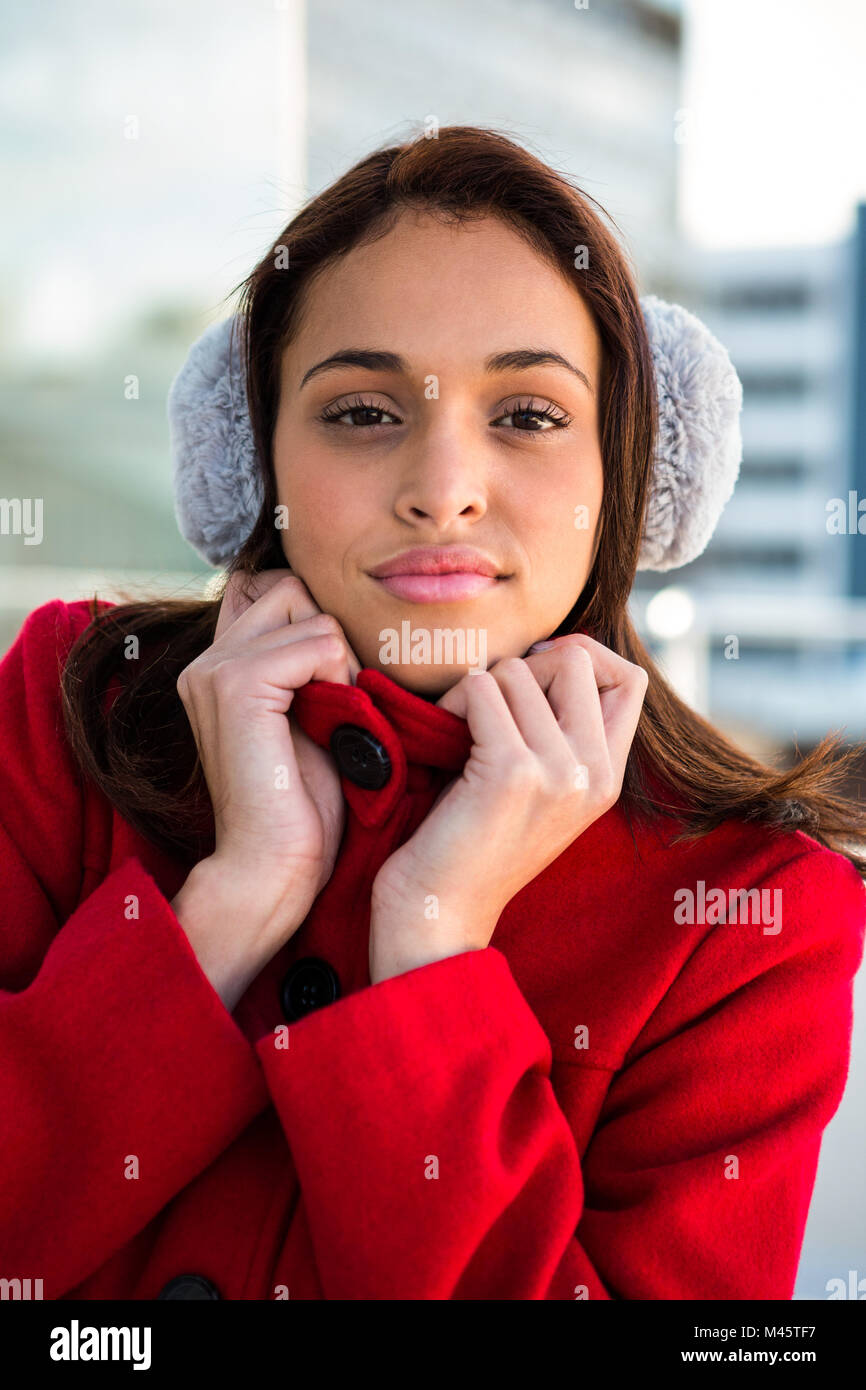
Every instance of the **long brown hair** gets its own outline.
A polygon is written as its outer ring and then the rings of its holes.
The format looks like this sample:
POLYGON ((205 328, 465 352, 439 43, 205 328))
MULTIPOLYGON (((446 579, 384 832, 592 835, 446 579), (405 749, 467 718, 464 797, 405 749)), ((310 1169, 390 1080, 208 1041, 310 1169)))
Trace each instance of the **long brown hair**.
MULTIPOLYGON (((287 564, 274 523, 277 500, 271 450, 278 403, 280 358, 298 325, 306 288, 339 254, 386 234, 402 211, 413 207, 458 222, 493 214, 503 220, 575 285, 592 312, 602 343, 600 430, 604 480, 598 551, 587 582, 556 635, 581 629, 650 674, 642 714, 628 760, 621 797, 624 812, 651 822, 672 815, 680 822, 674 842, 703 836, 730 816, 781 829, 800 828, 866 872, 866 811, 838 787, 863 747, 839 750, 840 737, 832 733, 791 769, 770 768, 743 752, 679 698, 655 665, 631 624, 626 605, 635 576, 651 472, 656 426, 656 389, 649 345, 632 269, 598 202, 499 130, 453 125, 371 153, 303 207, 232 295, 241 290, 236 319, 254 437, 265 494, 253 531, 225 572, 247 575, 287 564)), ((126 601, 102 608, 93 595, 90 624, 70 649, 61 680, 65 724, 72 749, 80 765, 129 823, 156 845, 194 862, 213 848, 208 794, 192 732, 175 686, 181 670, 213 641, 223 583, 210 598, 126 601), (134 632, 140 639, 140 660, 123 660, 124 641, 134 632), (107 710, 105 691, 117 695, 107 710)))

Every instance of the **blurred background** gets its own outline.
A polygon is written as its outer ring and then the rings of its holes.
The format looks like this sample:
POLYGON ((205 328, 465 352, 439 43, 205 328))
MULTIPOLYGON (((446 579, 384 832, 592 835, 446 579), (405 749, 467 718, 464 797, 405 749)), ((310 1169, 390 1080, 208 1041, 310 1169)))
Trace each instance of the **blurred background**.
MULTIPOLYGON (((632 599, 634 621, 682 694, 751 751, 786 766, 833 728, 852 740, 866 738, 866 83, 866 13, 856 0, 653 0, 439 0, 435 6, 387 0, 363 7, 341 0, 80 0, 11 5, 0 10, 0 160, 7 211, 0 230, 0 650, 6 651, 30 610, 54 597, 112 596, 119 586, 144 594, 200 592, 215 572, 181 539, 174 516, 165 395, 194 338, 234 306, 223 302, 302 203, 371 149, 416 134, 428 120, 501 127, 577 180, 617 221, 643 292, 676 300, 700 315, 727 346, 744 384, 744 457, 736 490, 704 555, 671 575, 640 573, 632 599)), ((824 1299, 829 1278, 866 1278, 866 972, 860 971, 851 1077, 842 1107, 826 1132, 796 1296, 824 1299)))

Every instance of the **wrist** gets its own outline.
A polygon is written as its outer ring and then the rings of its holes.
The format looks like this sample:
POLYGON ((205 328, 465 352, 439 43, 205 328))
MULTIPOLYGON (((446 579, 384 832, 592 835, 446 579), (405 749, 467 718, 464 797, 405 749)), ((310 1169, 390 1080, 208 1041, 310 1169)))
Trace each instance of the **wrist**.
POLYGON ((492 930, 447 913, 428 920, 416 912, 404 911, 392 899, 386 909, 371 904, 369 959, 370 980, 374 984, 396 975, 405 973, 470 950, 483 949, 489 942, 492 930))
POLYGON ((409 972, 462 953, 467 950, 484 949, 479 946, 457 946, 447 949, 416 950, 410 953, 393 951, 386 948, 380 952, 371 943, 370 962, 370 972, 371 984, 376 984, 393 977, 409 972))
POLYGON ((202 869, 203 860, 191 870, 183 885, 171 901, 171 906, 192 948, 201 969, 230 1013, 254 977, 248 958, 244 959, 237 943, 233 942, 226 916, 225 903, 217 891, 212 875, 202 869))
POLYGON ((244 935, 248 941, 257 929, 264 939, 276 934, 289 935, 305 920, 316 894, 316 889, 304 891, 298 877, 290 884, 282 880, 274 882, 263 872, 242 860, 225 857, 218 850, 196 863, 187 881, 193 880, 199 892, 212 894, 226 917, 244 923, 244 935))
POLYGON ((213 855, 197 862, 170 904, 187 936, 203 971, 230 1012, 246 990, 248 986, 301 921, 295 922, 295 912, 287 906, 285 899, 269 894, 237 872, 233 865, 213 855))

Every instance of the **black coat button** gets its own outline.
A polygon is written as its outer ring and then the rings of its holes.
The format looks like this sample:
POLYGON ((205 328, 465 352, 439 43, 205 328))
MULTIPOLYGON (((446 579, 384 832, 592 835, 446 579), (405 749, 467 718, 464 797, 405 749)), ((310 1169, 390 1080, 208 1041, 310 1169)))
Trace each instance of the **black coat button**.
POLYGON ((338 766, 348 779, 364 789, 376 790, 382 788, 389 780, 391 773, 391 761, 382 743, 370 732, 362 727, 350 724, 343 724, 336 727, 331 734, 330 746, 338 766))
POLYGON ((306 957, 297 961, 291 966, 283 980, 280 990, 281 1007, 287 1020, 296 1021, 313 1011, 336 1001, 340 994, 340 986, 337 974, 328 962, 316 957, 306 957))
POLYGON ((203 1276, 196 1274, 182 1274, 169 1281, 157 1296, 158 1300, 217 1300, 221 1297, 219 1292, 213 1284, 203 1276))

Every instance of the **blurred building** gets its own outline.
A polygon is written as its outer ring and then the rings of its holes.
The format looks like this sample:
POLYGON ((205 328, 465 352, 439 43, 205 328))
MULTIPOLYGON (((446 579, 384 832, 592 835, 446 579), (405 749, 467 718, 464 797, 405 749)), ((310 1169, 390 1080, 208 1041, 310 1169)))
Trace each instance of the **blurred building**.
POLYGON ((373 146, 407 138, 411 122, 419 127, 431 116, 440 125, 455 123, 499 126, 569 175, 607 210, 623 233, 644 289, 664 294, 678 283, 681 258, 676 203, 681 41, 680 5, 642 0, 607 0, 580 8, 569 0, 473 0, 441 0, 433 6, 407 6, 404 0, 386 0, 365 9, 362 25, 347 25, 345 0, 317 0, 307 8, 309 95, 308 184, 318 191, 373 146))
POLYGON ((851 236, 836 245, 689 253, 683 297, 727 347, 743 383, 743 460, 736 488, 704 555, 671 575, 640 575, 636 592, 645 597, 671 584, 687 589, 696 604, 695 622, 688 638, 694 648, 704 702, 717 718, 759 729, 772 741, 787 741, 794 733, 804 746, 844 723, 852 737, 866 736, 866 317, 866 205, 859 206, 851 236), (738 638, 738 656, 730 656, 730 637, 738 638))

